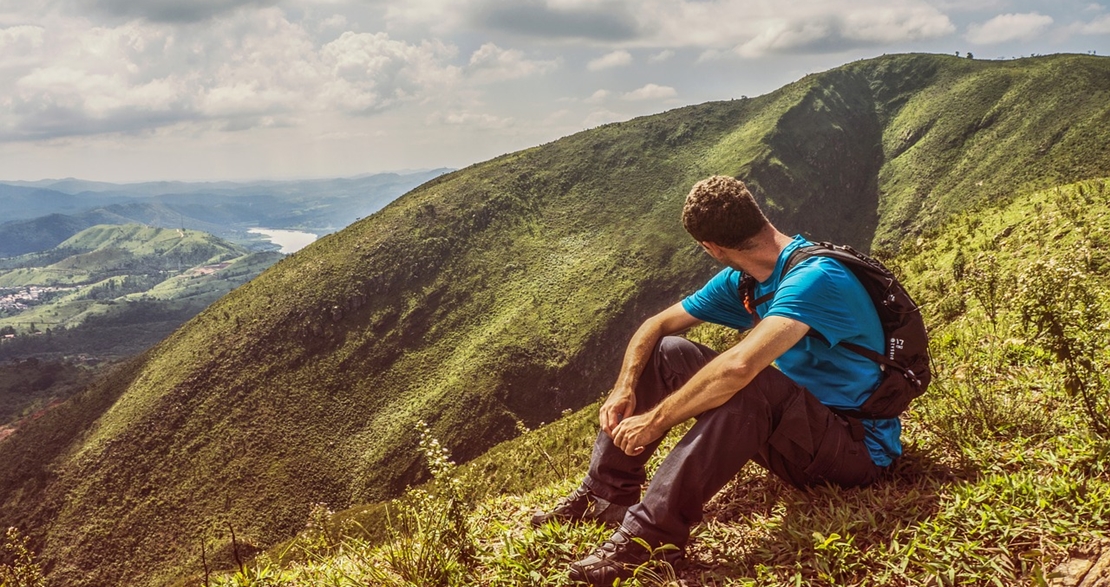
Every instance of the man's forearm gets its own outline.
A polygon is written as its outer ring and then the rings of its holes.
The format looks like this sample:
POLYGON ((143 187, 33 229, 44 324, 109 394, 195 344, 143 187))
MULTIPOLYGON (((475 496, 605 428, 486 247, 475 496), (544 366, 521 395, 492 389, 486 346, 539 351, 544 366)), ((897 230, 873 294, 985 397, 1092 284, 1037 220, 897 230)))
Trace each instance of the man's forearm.
POLYGON ((639 454, 646 445, 662 436, 668 429, 690 418, 723 404, 745 385, 752 377, 745 378, 732 367, 727 352, 712 361, 700 370, 684 385, 652 409, 642 414, 621 421, 610 434, 617 446, 628 455, 639 454))
POLYGON ((621 421, 610 434, 619 448, 627 454, 638 454, 643 447, 662 436, 666 430, 681 422, 724 404, 750 382, 775 359, 801 339, 809 328, 803 323, 787 318, 771 316, 762 321, 741 343, 721 354, 700 370, 683 386, 646 413, 621 421))
POLYGON ((599 410, 600 427, 608 434, 612 435, 613 429, 622 421, 635 413, 636 407, 635 390, 646 366, 655 350, 656 346, 664 336, 675 333, 690 327, 700 322, 685 311, 680 304, 676 304, 645 321, 637 330, 628 343, 620 373, 612 391, 599 410))
POLYGON ((665 335, 660 327, 659 321, 654 317, 641 324, 630 340, 626 349, 622 364, 621 370, 614 388, 616 390, 626 391, 630 392, 634 390, 645 367, 660 339, 665 335))
POLYGON ((662 401, 653 411, 652 417, 667 428, 719 406, 727 402, 736 393, 751 382, 759 372, 770 365, 772 361, 801 339, 809 329, 804 323, 772 316, 759 328, 753 331, 745 341, 725 351, 692 376, 686 384, 662 401))
POLYGON ((650 412, 653 420, 661 429, 667 429, 725 403, 736 393, 750 382, 757 374, 744 364, 737 362, 737 353, 735 347, 716 357, 695 374, 678 390, 667 397, 650 412))

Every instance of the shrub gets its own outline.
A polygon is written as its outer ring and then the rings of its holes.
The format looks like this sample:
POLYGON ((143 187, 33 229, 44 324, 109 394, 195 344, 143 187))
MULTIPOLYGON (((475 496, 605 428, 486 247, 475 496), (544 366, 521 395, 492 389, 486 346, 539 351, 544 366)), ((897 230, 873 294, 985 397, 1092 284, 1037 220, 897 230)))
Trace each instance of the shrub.
POLYGON ((1063 370, 1064 387, 1072 395, 1081 399, 1092 431, 1110 440, 1110 404, 1106 392, 1106 378, 1099 366, 1109 328, 1102 309, 1096 283, 1081 261, 1090 255, 1079 251, 1063 260, 1051 259, 1038 261, 1021 284, 1019 295, 1022 318, 1025 325, 1033 331, 1033 339, 1055 356, 1063 370))
POLYGON ((45 587, 45 581, 41 568, 35 560, 29 545, 29 538, 22 536, 18 529, 10 526, 6 531, 0 555, 0 587, 45 587))
POLYGON ((462 484, 456 474, 456 466, 449 458, 448 452, 431 434, 426 424, 422 421, 418 423, 421 436, 419 447, 434 478, 426 487, 412 490, 403 498, 395 502, 397 514, 389 517, 390 540, 383 546, 383 557, 387 568, 368 567, 370 577, 384 585, 430 585, 445 586, 465 584, 476 559, 476 545, 467 517, 472 505, 464 496, 462 484))

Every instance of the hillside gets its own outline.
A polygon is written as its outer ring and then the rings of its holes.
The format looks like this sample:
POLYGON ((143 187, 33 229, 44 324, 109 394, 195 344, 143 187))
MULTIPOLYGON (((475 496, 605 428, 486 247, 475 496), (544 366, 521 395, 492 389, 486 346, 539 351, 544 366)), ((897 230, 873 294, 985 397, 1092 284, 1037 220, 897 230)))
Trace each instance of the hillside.
MULTIPOLYGON (((1072 364, 1110 362, 1105 318, 1110 315, 1110 179, 1058 187, 958 216, 891 261, 908 274, 907 286, 925 305, 937 378, 931 392, 917 401, 905 417, 907 452, 883 481, 866 489, 796 491, 751 465, 710 503, 705 521, 695 529, 688 563, 679 575, 690 585, 752 586, 759 585, 982 585, 1079 584, 1073 569, 1070 583, 1055 574, 1063 560, 1090 561, 1110 556, 1107 527, 1110 522, 1110 429, 1096 435, 1097 422, 1068 381, 1068 359, 1057 356, 1062 341, 1075 351, 1072 364), (1044 327, 1046 317, 1062 327, 1058 334, 1044 327)), ((597 403, 561 419, 502 444, 464 466, 450 466, 430 441, 419 449, 438 478, 387 504, 372 504, 333 514, 317 508, 296 541, 279 546, 242 572, 225 573, 212 583, 219 586, 258 587, 275 584, 466 585, 566 586, 566 568, 612 531, 596 524, 566 525, 555 523, 534 530, 528 523, 531 510, 545 508, 573 488, 586 468, 595 431, 597 403)), ((1099 397, 1093 411, 1105 426, 1110 408, 1105 373, 1080 368, 1082 381, 1099 397)), ((736 334, 723 327, 700 326, 686 335, 723 350, 736 334)), ((659 587, 672 569, 656 565, 626 584, 659 587)), ((220 558, 223 568, 234 569, 234 562, 220 558)))
POLYGON ((322 239, 229 294, 142 357, 0 444, 0 523, 25 527, 56 585, 165 584, 201 567, 200 544, 230 524, 248 545, 270 546, 301 530, 314 502, 337 508, 392 497, 427 474, 416 450, 416 421, 425 420, 458 460, 469 460, 516 434, 518 420, 532 426, 591 403, 609 388, 627 336, 639 321, 688 292, 716 269, 683 232, 677 217, 685 194, 693 182, 715 172, 749 178, 782 230, 893 251, 940 225, 954 214, 1038 188, 1109 175, 1110 59, 1063 55, 1006 62, 977 62, 945 56, 903 55, 858 62, 801 80, 763 97, 688 107, 591 130, 431 180, 369 218, 322 239))

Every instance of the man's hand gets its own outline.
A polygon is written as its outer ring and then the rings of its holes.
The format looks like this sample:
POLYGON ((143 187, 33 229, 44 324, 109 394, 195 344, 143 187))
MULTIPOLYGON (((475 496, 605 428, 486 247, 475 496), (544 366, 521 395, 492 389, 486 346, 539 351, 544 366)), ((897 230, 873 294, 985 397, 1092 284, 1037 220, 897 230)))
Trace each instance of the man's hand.
POLYGON ((630 417, 624 420, 617 425, 612 436, 615 444, 627 455, 634 456, 641 453, 645 446, 657 440, 664 434, 665 430, 659 428, 653 416, 653 411, 643 414, 630 417))
POLYGON ((599 415, 600 427, 612 438, 613 432, 620 422, 634 414, 636 403, 635 394, 630 390, 622 390, 614 389, 600 408, 599 415))
POLYGON ((677 333, 702 322, 686 312, 681 303, 677 303, 645 321, 634 334, 627 347, 621 370, 613 390, 599 410, 599 420, 601 428, 608 436, 613 437, 614 429, 624 420, 633 416, 636 406, 635 388, 643 370, 660 340, 665 336, 677 333))

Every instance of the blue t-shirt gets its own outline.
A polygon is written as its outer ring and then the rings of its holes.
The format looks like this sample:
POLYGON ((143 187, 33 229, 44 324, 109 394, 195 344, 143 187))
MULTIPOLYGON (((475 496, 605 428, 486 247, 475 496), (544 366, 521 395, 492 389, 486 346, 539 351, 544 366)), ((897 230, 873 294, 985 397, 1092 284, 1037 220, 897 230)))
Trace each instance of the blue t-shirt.
MULTIPOLYGON (((810 243, 798 235, 782 252, 771 276, 756 286, 755 299, 774 291, 773 299, 756 307, 759 317, 782 316, 802 322, 825 338, 825 342, 807 335, 774 362, 782 372, 815 395, 822 403, 835 408, 850 409, 858 408, 880 382, 882 373, 877 363, 837 344, 843 341, 857 344, 883 354, 885 337, 872 301, 852 271, 833 258, 814 256, 801 261, 783 278, 782 269, 791 252, 810 243)), ((738 291, 742 273, 726 267, 699 290, 682 301, 683 308, 696 319, 744 330, 752 327, 753 319, 744 307, 738 291)), ((876 420, 862 420, 866 432, 865 442, 874 463, 887 467, 902 451, 900 440, 901 425, 897 418, 876 420)))

